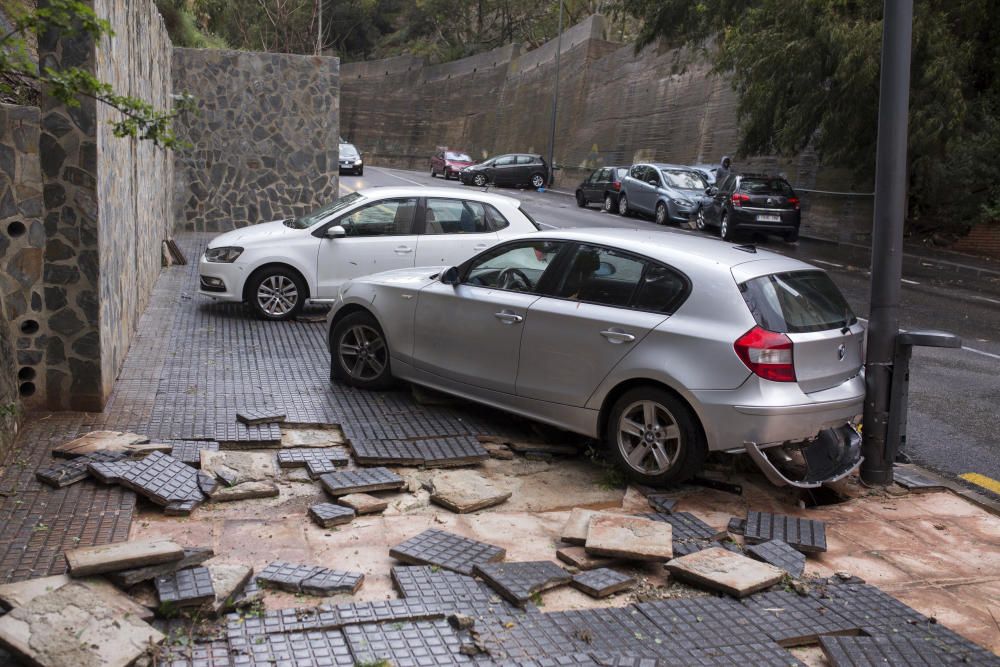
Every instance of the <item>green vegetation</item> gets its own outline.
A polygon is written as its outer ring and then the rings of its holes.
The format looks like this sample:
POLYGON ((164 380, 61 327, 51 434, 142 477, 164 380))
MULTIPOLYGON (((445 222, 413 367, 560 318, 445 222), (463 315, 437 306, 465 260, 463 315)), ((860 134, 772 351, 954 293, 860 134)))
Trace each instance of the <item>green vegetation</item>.
MULTIPOLYGON (((620 0, 620 7, 642 21, 637 48, 659 41, 669 46, 688 46, 711 59, 717 73, 729 75, 738 94, 742 154, 794 154, 811 144, 827 165, 851 168, 859 185, 870 187, 874 170, 882 24, 882 0, 805 0, 798 2, 773 0, 620 0)), ((991 0, 931 0, 915 3, 911 81, 909 149, 910 223, 914 229, 953 229, 1000 218, 1000 183, 989 175, 988 162, 1000 149, 1000 42, 992 33, 1000 17, 1000 4, 991 0)))

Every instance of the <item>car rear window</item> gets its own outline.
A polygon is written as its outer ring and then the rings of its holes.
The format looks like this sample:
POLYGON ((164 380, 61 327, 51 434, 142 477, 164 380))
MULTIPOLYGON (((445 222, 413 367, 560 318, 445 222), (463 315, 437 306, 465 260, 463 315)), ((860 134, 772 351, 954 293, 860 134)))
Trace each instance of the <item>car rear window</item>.
POLYGON ((739 191, 749 194, 791 196, 795 193, 791 187, 785 180, 778 178, 771 179, 759 178, 743 178, 740 185, 739 191))
POLYGON ((779 333, 803 333, 842 328, 857 321, 849 305, 837 287, 825 272, 816 270, 789 272, 767 275, 751 279, 739 285, 742 295, 757 324, 767 330, 779 333))
POLYGON ((537 231, 541 231, 542 229, 541 225, 526 211, 522 208, 519 208, 519 210, 524 217, 529 220, 530 223, 535 227, 537 231))
POLYGON ((444 157, 448 160, 459 161, 471 161, 471 158, 467 154, 454 152, 446 152, 444 157))

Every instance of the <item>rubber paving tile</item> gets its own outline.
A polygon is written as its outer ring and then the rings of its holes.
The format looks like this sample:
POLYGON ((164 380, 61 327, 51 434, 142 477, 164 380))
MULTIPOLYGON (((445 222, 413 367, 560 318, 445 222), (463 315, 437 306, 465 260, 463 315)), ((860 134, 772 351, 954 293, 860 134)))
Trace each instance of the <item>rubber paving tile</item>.
POLYGON ((671 639, 671 643, 686 651, 709 647, 720 647, 753 643, 760 641, 761 633, 753 615, 748 608, 729 598, 697 597, 638 603, 635 608, 671 639))
POLYGON ((649 494, 646 498, 650 507, 657 513, 670 514, 675 510, 678 504, 678 499, 672 498, 664 494, 649 494))
POLYGON ((154 582, 161 604, 169 604, 177 607, 200 606, 215 600, 215 592, 210 572, 206 566, 195 566, 169 574, 156 577, 154 582))
POLYGON ((558 565, 550 561, 478 563, 473 567, 474 574, 484 579, 489 586, 510 602, 522 606, 530 600, 533 595, 542 591, 569 583, 573 576, 558 565))
POLYGON ((37 470, 35 475, 37 480, 54 488, 60 488, 74 484, 90 477, 89 463, 106 463, 119 462, 125 459, 127 454, 123 452, 103 452, 97 451, 64 462, 54 463, 49 467, 37 470))
POLYGON ((670 661, 674 664, 683 664, 686 656, 685 647, 676 643, 648 618, 633 606, 622 608, 603 608, 557 612, 542 615, 548 617, 573 643, 574 650, 586 650, 607 655, 628 655, 640 657, 655 657, 670 661))
POLYGON ((313 630, 271 634, 246 637, 234 637, 229 639, 227 646, 233 667, 266 665, 296 667, 352 667, 356 664, 342 632, 338 630, 313 630))
POLYGON ((182 503, 199 503, 204 501, 205 497, 199 487, 199 477, 203 473, 162 452, 152 452, 141 460, 106 464, 102 463, 90 463, 89 468, 97 474, 103 476, 107 481, 119 483, 146 497, 158 505, 165 506, 182 503), (115 471, 110 475, 104 472, 113 466, 115 471))
POLYGON ((181 440, 172 442, 172 448, 170 455, 179 460, 189 465, 200 468, 200 454, 202 450, 211 451, 219 451, 219 443, 214 441, 202 440, 181 440))
POLYGON ((296 564, 283 561, 276 561, 269 564, 254 577, 256 581, 270 587, 295 593, 301 592, 301 585, 303 581, 323 571, 325 568, 315 565, 296 564))
POLYGON ((746 546, 746 553, 757 559, 783 569, 793 577, 800 577, 804 571, 806 559, 805 555, 794 549, 786 543, 780 540, 772 540, 767 542, 746 546))
POLYGON ((327 528, 348 523, 354 519, 356 515, 354 510, 345 506, 329 503, 322 503, 310 506, 308 512, 311 519, 321 527, 327 528))
POLYGON ((396 490, 405 486, 405 482, 399 475, 384 467, 341 471, 320 475, 320 482, 325 491, 331 495, 336 496, 346 495, 352 493, 365 493, 373 491, 396 490))
POLYGON ((604 597, 631 587, 636 583, 634 578, 609 568, 598 568, 577 574, 572 577, 571 585, 594 598, 604 597))
POLYGON ((873 635, 903 631, 914 625, 931 623, 929 618, 872 585, 847 583, 848 584, 833 584, 811 592, 810 596, 816 599, 824 606, 863 630, 866 634, 873 635))
POLYGON ((436 566, 462 574, 471 575, 475 565, 495 562, 503 559, 506 554, 506 549, 436 529, 429 529, 390 549, 390 556, 404 562, 412 564, 436 566))
POLYGON ((744 537, 747 545, 779 539, 796 549, 805 553, 825 552, 827 548, 825 532, 825 525, 822 521, 803 519, 791 516, 750 510, 747 516, 744 537))
POLYGON ((301 593, 318 596, 328 596, 340 593, 354 593, 360 588, 364 581, 364 574, 355 572, 323 568, 318 572, 300 582, 301 593))
POLYGON ((334 606, 322 605, 311 607, 270 610, 260 614, 231 613, 226 616, 226 635, 230 638, 299 631, 337 629, 350 625, 365 623, 396 623, 405 621, 436 620, 444 617, 445 612, 435 601, 419 600, 387 600, 363 603, 345 603, 334 606))
POLYGON ((951 649, 934 643, 932 639, 899 634, 895 635, 868 637, 822 637, 819 643, 831 667, 930 667, 953 664, 1000 665, 1000 658, 980 648, 978 655, 951 649))
POLYGON ((278 465, 282 468, 288 468, 305 467, 311 479, 317 479, 321 474, 336 472, 338 466, 343 467, 351 461, 346 452, 333 448, 298 448, 279 451, 277 457, 278 465))
POLYGON ((810 596, 801 596, 796 593, 783 591, 773 591, 756 594, 742 601, 743 605, 755 614, 754 621, 763 633, 782 646, 790 647, 814 643, 819 636, 828 635, 860 635, 861 629, 858 624, 832 611, 820 601, 810 596))
POLYGON ((425 599, 430 598, 448 601, 476 601, 487 602, 498 597, 496 593, 485 584, 470 576, 430 566, 393 566, 391 570, 392 580, 397 591, 405 598, 425 599))
POLYGON ((422 621, 399 624, 364 624, 345 627, 343 632, 352 655, 357 664, 374 664, 383 660, 396 667, 410 667, 440 665, 464 665, 476 663, 474 659, 459 652, 463 641, 459 634, 444 620, 432 621, 422 621))

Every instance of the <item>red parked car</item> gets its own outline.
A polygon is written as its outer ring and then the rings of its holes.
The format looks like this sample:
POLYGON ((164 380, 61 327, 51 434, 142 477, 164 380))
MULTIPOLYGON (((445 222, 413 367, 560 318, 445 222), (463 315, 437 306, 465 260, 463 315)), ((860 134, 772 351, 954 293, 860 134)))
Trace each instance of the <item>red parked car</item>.
POLYGON ((462 169, 474 163, 470 156, 464 153, 445 149, 440 149, 431 157, 430 166, 431 178, 443 173, 446 180, 456 177, 462 169))

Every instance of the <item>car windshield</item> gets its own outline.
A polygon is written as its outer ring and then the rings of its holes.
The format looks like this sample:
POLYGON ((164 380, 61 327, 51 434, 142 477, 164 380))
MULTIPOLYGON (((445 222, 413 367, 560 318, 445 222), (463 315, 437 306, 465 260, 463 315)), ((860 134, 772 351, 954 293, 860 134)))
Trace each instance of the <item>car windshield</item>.
POLYGON ((679 189, 704 190, 707 186, 707 184, 702 176, 694 171, 678 170, 660 170, 668 186, 679 189))
POLYGON ((340 155, 342 158, 349 157, 357 157, 359 154, 355 146, 351 144, 340 144, 340 155))
POLYGON ((804 333, 842 328, 854 324, 857 320, 842 294, 825 272, 816 270, 779 273, 754 278, 740 285, 741 293, 757 324, 763 328, 778 333, 804 333))
POLYGON ((466 154, 457 152, 446 152, 445 157, 448 160, 459 161, 463 161, 472 162, 471 158, 466 154))
POLYGON ((791 196, 794 194, 792 188, 784 179, 778 178, 743 178, 740 185, 740 191, 748 194, 759 195, 770 195, 791 196))
POLYGON ((353 192, 346 195, 325 206, 314 211, 307 215, 297 218, 290 218, 284 221, 285 226, 297 229, 306 229, 328 218, 333 214, 344 209, 365 198, 359 192, 353 192))

